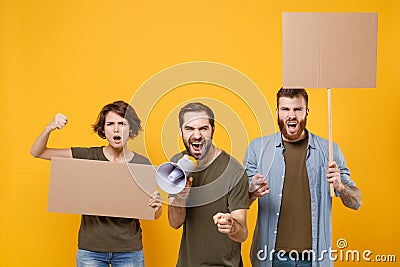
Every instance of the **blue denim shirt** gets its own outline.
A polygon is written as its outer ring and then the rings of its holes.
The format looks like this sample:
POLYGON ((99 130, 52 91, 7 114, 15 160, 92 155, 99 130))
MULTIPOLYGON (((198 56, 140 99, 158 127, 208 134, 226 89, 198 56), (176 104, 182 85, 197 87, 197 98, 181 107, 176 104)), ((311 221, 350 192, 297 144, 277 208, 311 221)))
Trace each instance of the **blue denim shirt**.
MULTIPOLYGON (((272 135, 258 138, 252 141, 247 150, 244 162, 244 166, 250 181, 254 174, 259 173, 263 175, 268 181, 270 189, 270 193, 264 197, 258 199, 258 215, 256 227, 254 232, 251 250, 251 261, 253 266, 265 267, 272 266, 272 260, 276 242, 279 214, 281 206, 285 173, 284 148, 280 131, 272 135)), ((328 141, 309 132, 306 160, 306 165, 309 183, 311 200, 312 244, 312 252, 315 256, 315 261, 313 261, 313 266, 333 266, 329 253, 331 249, 332 239, 332 229, 331 216, 332 200, 330 196, 330 188, 326 176, 327 166, 329 158, 328 141)), ((333 159, 338 165, 342 182, 350 186, 356 185, 350 178, 350 173, 346 165, 345 159, 337 144, 333 143, 333 159)), ((339 195, 337 191, 335 195, 339 195)))

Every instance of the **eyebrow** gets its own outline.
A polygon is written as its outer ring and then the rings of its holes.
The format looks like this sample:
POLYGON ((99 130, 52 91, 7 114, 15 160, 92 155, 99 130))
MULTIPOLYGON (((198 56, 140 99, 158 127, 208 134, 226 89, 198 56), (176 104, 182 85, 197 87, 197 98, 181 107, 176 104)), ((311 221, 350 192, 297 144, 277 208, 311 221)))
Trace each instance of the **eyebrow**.
MULTIPOLYGON (((206 129, 210 128, 210 125, 203 125, 199 127, 197 127, 197 129, 201 129, 208 128, 206 129)), ((188 129, 195 129, 196 127, 191 126, 187 125, 184 125, 183 128, 188 129)))
MULTIPOLYGON (((307 107, 300 106, 296 106, 298 107, 293 107, 294 110, 299 109, 304 109, 307 107)), ((290 107, 286 106, 282 106, 278 109, 290 109, 290 107)))
POLYGON ((104 122, 107 124, 114 123, 120 123, 118 124, 125 123, 129 123, 126 121, 108 121, 104 122))

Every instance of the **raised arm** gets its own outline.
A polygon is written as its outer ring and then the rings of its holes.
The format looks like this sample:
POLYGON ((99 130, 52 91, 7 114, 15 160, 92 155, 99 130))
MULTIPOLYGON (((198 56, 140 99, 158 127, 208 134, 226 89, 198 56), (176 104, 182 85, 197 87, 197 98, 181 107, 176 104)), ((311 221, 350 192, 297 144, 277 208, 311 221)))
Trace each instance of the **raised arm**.
POLYGON ((359 209, 362 204, 361 193, 359 189, 355 186, 350 186, 342 182, 340 175, 341 173, 335 161, 333 161, 328 163, 327 178, 328 182, 333 184, 333 187, 340 193, 340 197, 343 204, 347 207, 355 210, 359 209))
POLYGON ((155 191, 151 196, 149 200, 149 206, 153 208, 155 212, 155 219, 161 218, 160 217, 162 213, 162 200, 159 192, 157 191, 155 191))
POLYGON ((181 192, 177 194, 173 197, 169 197, 168 212, 168 217, 169 223, 172 228, 177 229, 181 227, 185 221, 186 217, 186 201, 189 194, 193 179, 192 177, 189 177, 186 183, 185 189, 181 192))
POLYGON ((260 148, 265 145, 259 143, 261 139, 253 140, 247 149, 246 154, 244 160, 244 167, 247 175, 249 179, 249 200, 251 205, 257 198, 261 198, 268 194, 270 190, 269 187, 268 182, 262 174, 258 173, 259 169, 258 168, 259 155, 258 157, 259 151, 257 154, 256 147, 261 151, 260 148))
POLYGON ((72 152, 70 148, 66 149, 62 149, 48 148, 47 145, 50 134, 56 129, 62 129, 66 125, 68 120, 66 116, 60 113, 58 113, 54 118, 45 128, 42 132, 37 138, 31 148, 30 152, 33 157, 38 158, 49 160, 53 157, 72 158, 72 152))
POLYGON ((261 198, 268 194, 269 194, 270 190, 268 183, 268 181, 264 179, 264 176, 258 173, 257 173, 252 177, 251 182, 249 188, 249 198, 250 204, 254 202, 257 198, 261 198))

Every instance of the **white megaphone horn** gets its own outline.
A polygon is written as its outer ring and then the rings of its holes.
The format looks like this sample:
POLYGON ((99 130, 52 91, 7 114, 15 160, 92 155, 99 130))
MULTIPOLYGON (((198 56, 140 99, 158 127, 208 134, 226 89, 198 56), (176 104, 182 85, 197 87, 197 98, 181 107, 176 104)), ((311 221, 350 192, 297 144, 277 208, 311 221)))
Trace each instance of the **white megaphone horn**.
POLYGON ((169 162, 164 163, 157 168, 156 173, 156 180, 159 187, 164 191, 170 194, 176 194, 182 191, 185 187, 187 179, 187 175, 195 169, 196 165, 196 161, 192 156, 184 155, 177 163, 169 162))

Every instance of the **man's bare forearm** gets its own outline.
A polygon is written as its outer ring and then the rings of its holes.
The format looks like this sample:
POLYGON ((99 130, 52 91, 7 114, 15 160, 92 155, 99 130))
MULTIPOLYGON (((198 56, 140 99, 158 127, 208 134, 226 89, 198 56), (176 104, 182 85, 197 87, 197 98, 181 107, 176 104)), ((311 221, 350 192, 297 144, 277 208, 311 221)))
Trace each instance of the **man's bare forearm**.
POLYGON ((358 210, 362 204, 361 194, 360 190, 356 187, 355 186, 351 186, 343 185, 339 191, 342 202, 346 207, 356 210, 358 210))
POLYGON ((244 223, 237 220, 235 218, 231 218, 233 219, 233 223, 232 228, 233 226, 232 233, 229 233, 228 235, 232 240, 240 243, 244 242, 247 238, 248 237, 248 233, 247 226, 242 224, 244 223))
POLYGON ((176 229, 180 228, 183 224, 186 218, 186 207, 185 207, 183 202, 177 197, 172 197, 169 199, 168 212, 168 219, 169 223, 172 228, 176 229))

